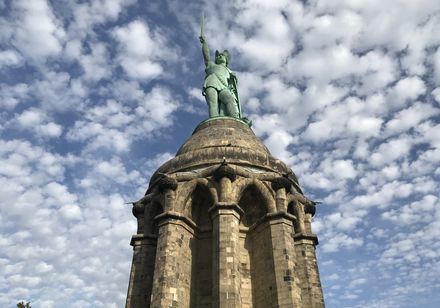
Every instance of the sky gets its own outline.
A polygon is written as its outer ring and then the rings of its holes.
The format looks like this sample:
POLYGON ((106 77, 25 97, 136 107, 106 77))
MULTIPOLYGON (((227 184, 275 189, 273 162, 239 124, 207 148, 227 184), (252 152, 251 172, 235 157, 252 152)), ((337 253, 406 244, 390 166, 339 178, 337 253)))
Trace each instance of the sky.
POLYGON ((172 157, 198 124, 207 118, 207 106, 201 93, 205 68, 198 38, 201 12, 205 11, 205 32, 211 51, 228 49, 231 55, 230 66, 237 74, 243 114, 253 121, 253 129, 276 157, 286 162, 297 175, 304 192, 309 198, 320 201, 312 228, 320 240, 317 253, 326 306, 331 308, 358 307, 440 307, 440 1, 436 0, 324 0, 249 0, 245 1, 111 0, 0 0, 0 307, 14 307, 19 300, 31 301, 33 307, 124 307, 132 255, 130 239, 135 230, 135 219, 127 202, 140 199, 147 189, 150 176, 163 163, 172 157))

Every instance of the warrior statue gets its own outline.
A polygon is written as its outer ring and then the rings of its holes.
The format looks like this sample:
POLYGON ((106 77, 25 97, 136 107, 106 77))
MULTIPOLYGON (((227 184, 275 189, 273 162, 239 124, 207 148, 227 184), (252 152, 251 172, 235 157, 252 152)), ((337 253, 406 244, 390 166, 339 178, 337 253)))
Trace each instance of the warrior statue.
POLYGON ((203 95, 205 96, 209 110, 209 117, 227 116, 241 119, 241 113, 237 87, 237 79, 233 72, 228 67, 230 60, 230 54, 226 49, 223 52, 215 51, 215 63, 210 60, 208 45, 204 36, 204 19, 202 14, 201 32, 199 38, 202 45, 202 51, 204 59, 206 76, 205 77, 203 88, 203 95))

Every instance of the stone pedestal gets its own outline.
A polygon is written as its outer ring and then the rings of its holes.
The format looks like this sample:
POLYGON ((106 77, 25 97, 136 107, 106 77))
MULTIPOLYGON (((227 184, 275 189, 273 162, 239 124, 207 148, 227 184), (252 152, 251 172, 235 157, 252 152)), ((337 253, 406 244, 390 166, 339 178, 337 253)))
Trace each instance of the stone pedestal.
POLYGON ((277 308, 281 307, 322 308, 324 304, 315 254, 316 236, 312 235, 311 222, 316 209, 315 204, 303 195, 296 176, 286 164, 273 157, 261 141, 245 123, 236 119, 221 117, 207 120, 198 125, 193 134, 181 147, 174 158, 165 163, 152 175, 145 197, 133 204, 133 213, 138 219, 138 234, 133 237, 134 253, 126 308, 167 307, 196 308, 277 308), (156 238, 148 233, 157 233, 156 238))

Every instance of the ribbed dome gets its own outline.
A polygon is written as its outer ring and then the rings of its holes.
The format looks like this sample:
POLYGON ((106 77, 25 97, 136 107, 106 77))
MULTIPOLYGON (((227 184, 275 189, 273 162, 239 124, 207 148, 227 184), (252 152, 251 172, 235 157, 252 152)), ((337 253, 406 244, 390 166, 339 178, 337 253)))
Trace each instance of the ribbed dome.
POLYGON ((177 153, 176 156, 186 153, 203 149, 223 147, 234 147, 234 148, 251 150, 255 152, 259 152, 263 154, 271 155, 266 147, 256 136, 247 124, 233 118, 225 118, 214 118, 203 122, 197 126, 192 135, 180 148, 177 153))
POLYGON ((171 173, 179 171, 188 171, 219 164, 225 159, 228 163, 262 170, 278 172, 282 174, 291 174, 296 181, 296 177, 290 169, 283 162, 273 157, 267 148, 248 126, 247 124, 240 120, 226 117, 220 117, 207 120, 198 125, 192 135, 180 148, 175 157, 167 162, 158 169, 153 177, 161 173, 171 173))

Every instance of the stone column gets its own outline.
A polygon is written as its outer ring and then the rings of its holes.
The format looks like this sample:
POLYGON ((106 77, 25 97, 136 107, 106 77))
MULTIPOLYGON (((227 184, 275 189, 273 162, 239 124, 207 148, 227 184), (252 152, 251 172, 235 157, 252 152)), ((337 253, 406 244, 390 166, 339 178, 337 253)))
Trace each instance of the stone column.
POLYGON ((239 206, 233 203, 218 202, 209 210, 213 221, 213 293, 213 301, 212 308, 235 307, 241 307, 240 290, 240 275, 239 271, 240 263, 239 238, 239 224, 240 218, 243 212, 239 206))
POLYGON ((316 209, 314 203, 310 202, 304 202, 304 211, 305 233, 301 233, 295 234, 295 247, 297 255, 298 264, 298 268, 297 272, 300 278, 301 284, 303 306, 315 308, 321 308, 325 306, 316 257, 316 246, 318 242, 317 236, 312 233, 311 226, 312 217, 315 213, 316 209))
POLYGON ((298 230, 294 230, 296 234, 297 233, 302 233, 306 232, 305 221, 305 215, 304 210, 301 204, 297 201, 292 201, 294 202, 294 206, 296 210, 298 225, 298 230))
POLYGON ((320 308, 324 307, 324 300, 319 274, 316 256, 315 247, 318 241, 316 235, 295 234, 295 246, 297 258, 297 270, 296 272, 300 280, 303 306, 313 308, 320 308))
POLYGON ((153 235, 147 235, 137 234, 132 237, 131 244, 134 250, 127 297, 126 308, 143 308, 150 307, 150 303, 154 269, 157 237, 153 235))
POLYGON ((159 222, 159 232, 156 253, 155 267, 154 274, 151 307, 189 307, 190 303, 191 286, 192 262, 192 249, 194 238, 194 223, 187 218, 177 213, 167 212, 156 217, 159 222))
POLYGON ((293 238, 293 224, 294 216, 283 212, 279 212, 266 215, 269 221, 271 236, 272 250, 276 284, 277 307, 301 307, 301 291, 298 278, 295 274, 296 260, 296 256, 293 238))
POLYGON ((276 194, 276 203, 277 211, 280 212, 287 212, 287 201, 286 192, 290 190, 291 186, 290 182, 287 178, 283 177, 279 177, 272 180, 272 188, 275 190, 276 194))

